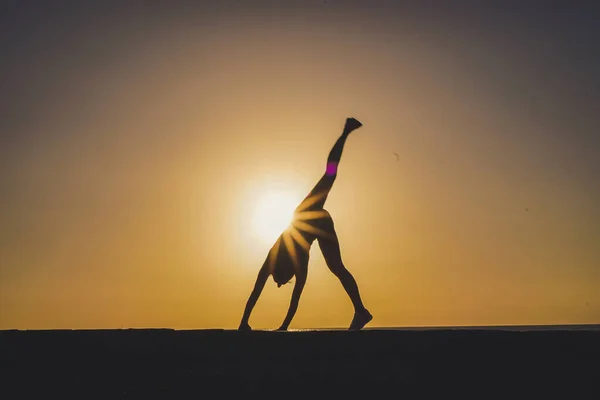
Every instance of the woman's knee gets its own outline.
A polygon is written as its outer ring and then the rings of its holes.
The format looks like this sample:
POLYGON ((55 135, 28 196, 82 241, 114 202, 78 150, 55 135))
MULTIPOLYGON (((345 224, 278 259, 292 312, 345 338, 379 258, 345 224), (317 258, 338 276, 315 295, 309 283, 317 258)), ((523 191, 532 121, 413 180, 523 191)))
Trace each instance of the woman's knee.
POLYGON ((327 264, 331 272, 338 277, 340 277, 348 274, 348 271, 345 266, 342 262, 328 262, 327 264))

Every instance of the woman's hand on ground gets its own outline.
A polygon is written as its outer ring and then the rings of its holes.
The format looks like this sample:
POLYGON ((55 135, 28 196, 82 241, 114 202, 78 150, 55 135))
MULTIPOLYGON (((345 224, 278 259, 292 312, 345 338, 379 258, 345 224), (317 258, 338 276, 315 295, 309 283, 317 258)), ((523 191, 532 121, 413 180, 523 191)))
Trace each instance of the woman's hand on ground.
POLYGON ((238 328, 239 331, 252 331, 252 329, 248 323, 246 322, 241 322, 238 328))

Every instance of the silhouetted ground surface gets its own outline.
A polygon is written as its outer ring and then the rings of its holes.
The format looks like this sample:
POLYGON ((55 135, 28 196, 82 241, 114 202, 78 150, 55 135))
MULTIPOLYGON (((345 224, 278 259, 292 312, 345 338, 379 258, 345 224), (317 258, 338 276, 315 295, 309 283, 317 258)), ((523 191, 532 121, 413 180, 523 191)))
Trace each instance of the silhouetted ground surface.
POLYGON ((79 394, 83 397, 102 395, 109 399, 143 397, 156 394, 210 396, 230 396, 262 393, 270 397, 368 396, 401 398, 406 394, 477 395, 486 398, 496 395, 509 395, 513 398, 539 398, 544 395, 567 395, 571 398, 600 398, 600 331, 544 331, 516 332, 487 330, 428 330, 418 331, 369 330, 358 332, 331 331, 309 332, 269 332, 140 330, 100 331, 0 331, 0 392, 13 395, 4 398, 21 398, 27 395, 79 394))

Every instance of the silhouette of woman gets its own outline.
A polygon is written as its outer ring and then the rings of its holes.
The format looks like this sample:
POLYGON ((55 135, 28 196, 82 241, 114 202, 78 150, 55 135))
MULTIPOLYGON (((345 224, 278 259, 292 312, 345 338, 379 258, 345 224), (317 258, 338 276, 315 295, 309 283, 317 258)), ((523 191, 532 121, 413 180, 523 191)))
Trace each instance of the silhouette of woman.
POLYGON ((357 284, 353 276, 345 267, 342 261, 339 243, 331 215, 323 208, 329 193, 337 176, 338 167, 346 140, 350 133, 363 125, 355 118, 347 118, 343 132, 330 151, 327 161, 325 174, 296 209, 292 223, 276 240, 258 274, 253 290, 248 299, 238 330, 250 330, 249 317, 270 274, 279 287, 289 282, 295 274, 296 279, 287 315, 278 330, 287 330, 296 312, 301 294, 306 282, 310 247, 316 239, 328 267, 339 279, 353 304, 355 313, 348 330, 360 330, 373 318, 362 302, 357 284))

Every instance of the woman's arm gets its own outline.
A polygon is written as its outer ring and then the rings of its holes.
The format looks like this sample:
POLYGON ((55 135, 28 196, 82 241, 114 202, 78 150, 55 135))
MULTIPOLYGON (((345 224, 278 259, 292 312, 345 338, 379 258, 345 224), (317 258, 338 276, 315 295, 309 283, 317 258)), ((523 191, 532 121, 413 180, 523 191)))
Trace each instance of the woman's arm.
POLYGON ((261 293, 268 278, 269 274, 269 270, 266 261, 261 268, 259 272, 253 289, 247 302, 243 316, 238 330, 252 330, 248 322, 252 311, 261 293))
POLYGON ((283 331, 287 330, 297 310, 300 297, 306 282, 307 274, 307 270, 302 270, 301 272, 296 274, 296 280, 291 299, 289 308, 283 324, 276 330, 283 331))

